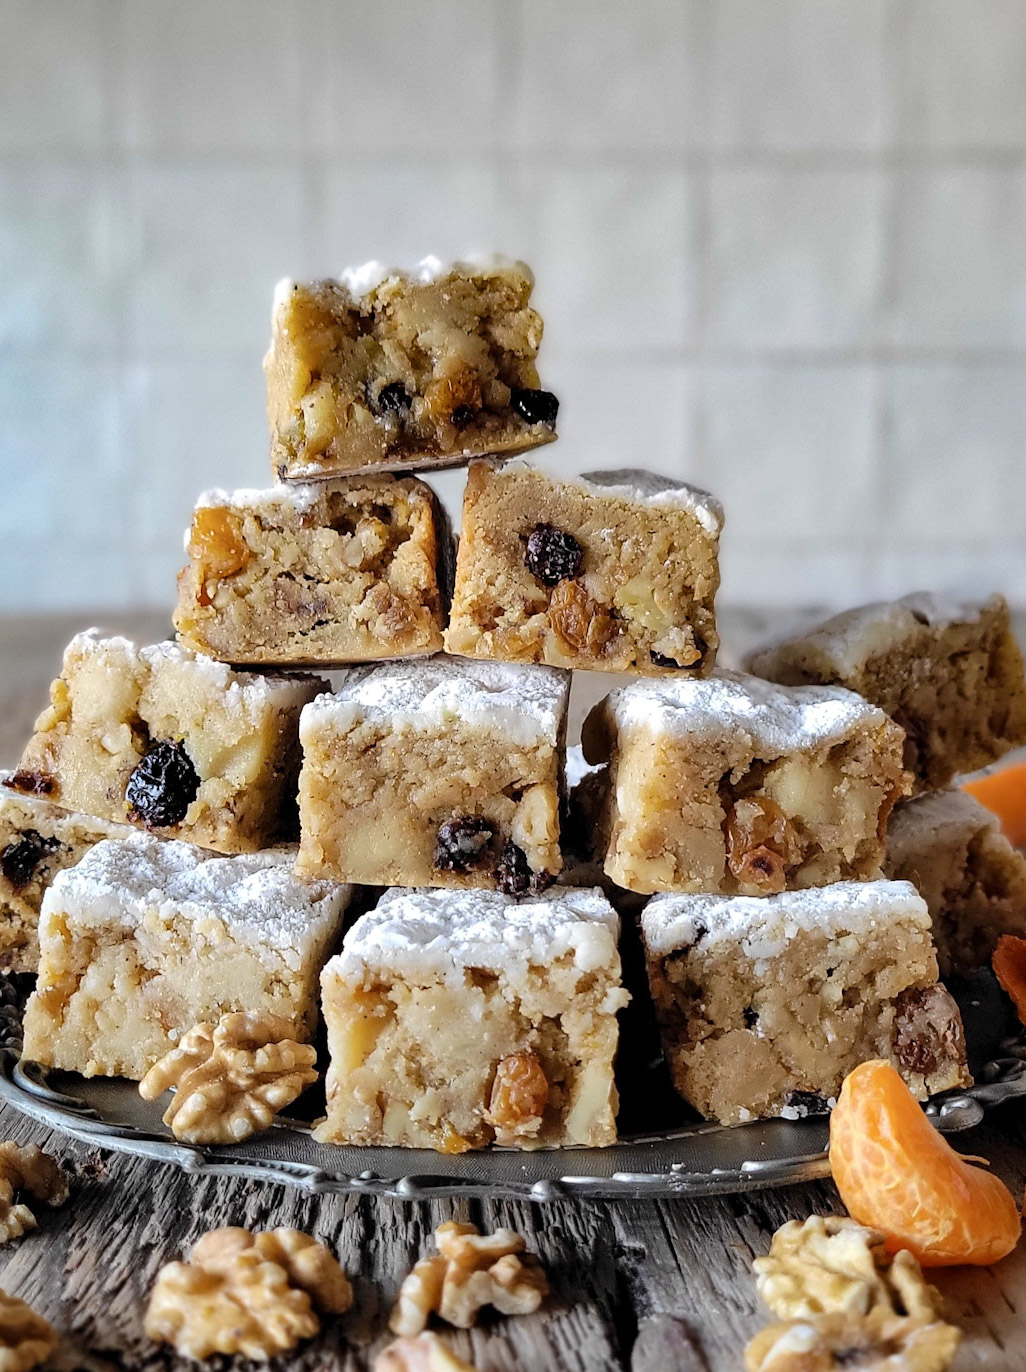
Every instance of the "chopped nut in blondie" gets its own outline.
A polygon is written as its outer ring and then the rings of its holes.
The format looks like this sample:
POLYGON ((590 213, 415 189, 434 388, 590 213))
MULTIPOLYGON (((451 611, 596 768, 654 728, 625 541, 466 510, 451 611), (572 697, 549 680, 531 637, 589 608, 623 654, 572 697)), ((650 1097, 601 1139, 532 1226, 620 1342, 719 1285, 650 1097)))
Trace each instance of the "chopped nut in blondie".
POLYGON ((223 1015, 216 1026, 201 1023, 187 1032, 175 1047, 149 1070, 138 1086, 142 1098, 153 1101, 173 1086, 176 1092, 163 1118, 177 1139, 190 1143, 238 1143, 271 1126, 275 1115, 296 1099, 317 1077, 315 1047, 292 1040, 292 1023, 275 1015, 249 1012, 223 1015))

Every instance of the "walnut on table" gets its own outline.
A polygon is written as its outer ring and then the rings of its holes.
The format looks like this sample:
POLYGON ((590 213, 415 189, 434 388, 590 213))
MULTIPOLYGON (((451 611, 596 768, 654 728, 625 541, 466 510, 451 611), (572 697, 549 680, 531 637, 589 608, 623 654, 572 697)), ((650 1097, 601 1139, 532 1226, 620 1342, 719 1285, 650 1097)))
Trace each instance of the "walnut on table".
POLYGON ((432 1313, 458 1328, 471 1328, 483 1306, 490 1305, 504 1315, 530 1313, 537 1310, 548 1291, 548 1281, 536 1257, 527 1253, 525 1238, 508 1229, 502 1229, 483 1237, 474 1225, 446 1222, 434 1232, 438 1253, 417 1263, 402 1284, 389 1326, 394 1335, 410 1337, 424 1330, 432 1313))
POLYGON ((57 1347, 58 1335, 49 1323, 25 1302, 0 1290, 0 1372, 28 1372, 46 1360, 57 1347))
POLYGON ((880 1308, 865 1315, 837 1312, 777 1323, 760 1331, 749 1343, 744 1354, 746 1372, 831 1372, 835 1369, 856 1367, 866 1372, 943 1372, 950 1367, 962 1335, 958 1329, 939 1321, 930 1322, 889 1314, 880 1308))
POLYGON ((316 1049, 289 1038, 293 1027, 282 1017, 259 1013, 235 1013, 222 1016, 216 1027, 206 1023, 197 1024, 182 1037, 181 1042, 150 1069, 139 1083, 139 1093, 145 1100, 154 1100, 174 1085, 177 1091, 163 1118, 177 1139, 190 1143, 234 1144, 270 1127, 276 1113, 292 1103, 316 1078, 316 1049))
POLYGON ((149 1338, 172 1344, 179 1353, 200 1360, 218 1353, 262 1359, 289 1350, 321 1330, 317 1312, 341 1314, 352 1304, 352 1290, 344 1271, 326 1247, 300 1231, 283 1228, 256 1234, 236 1227, 207 1232, 195 1245, 188 1261, 168 1263, 159 1271, 143 1324, 149 1338))
POLYGON ((6 1243, 22 1237, 27 1231, 35 1228, 37 1222, 34 1214, 27 1204, 14 1202, 15 1193, 22 1192, 53 1207, 63 1204, 68 1195, 68 1178, 56 1162, 36 1145, 21 1146, 12 1141, 0 1142, 0 1243, 6 1243))
POLYGON ((398 1338, 375 1357, 372 1372, 476 1372, 475 1368, 452 1352, 435 1333, 427 1331, 413 1337, 398 1338))

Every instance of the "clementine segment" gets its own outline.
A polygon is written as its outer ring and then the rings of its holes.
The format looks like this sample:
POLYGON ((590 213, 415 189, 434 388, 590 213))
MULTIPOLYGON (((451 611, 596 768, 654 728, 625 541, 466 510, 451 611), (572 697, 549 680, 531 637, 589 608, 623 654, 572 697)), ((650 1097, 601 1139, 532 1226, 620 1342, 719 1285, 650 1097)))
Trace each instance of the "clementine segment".
POLYGON ((1003 935, 998 942, 992 957, 992 967, 998 982, 1013 1001, 1021 1021, 1026 1026, 1026 939, 1020 938, 1010 935, 1003 935))
POLYGON ((1003 832, 1012 844, 1018 846, 1026 845, 1026 761, 1020 761, 994 772, 985 774, 962 784, 962 788, 976 798, 981 804, 999 817, 1003 832))
POLYGON ((894 1067, 883 1059, 859 1064, 845 1080, 830 1122, 830 1165, 840 1196, 854 1219, 885 1234, 889 1251, 908 1249, 924 1267, 964 1264, 986 1265, 998 1261, 1017 1245, 1022 1224, 1013 1196, 998 1178, 966 1161, 935 1130, 894 1067))

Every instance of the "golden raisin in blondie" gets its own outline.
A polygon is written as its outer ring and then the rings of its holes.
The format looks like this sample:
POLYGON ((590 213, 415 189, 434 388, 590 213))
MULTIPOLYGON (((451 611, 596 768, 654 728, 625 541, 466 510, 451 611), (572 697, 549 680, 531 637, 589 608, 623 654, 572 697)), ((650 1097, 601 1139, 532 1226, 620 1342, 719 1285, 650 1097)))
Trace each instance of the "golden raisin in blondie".
POLYGON ((166 837, 182 838, 222 852, 255 851, 289 835, 299 763, 298 722, 301 707, 328 684, 318 677, 245 674, 169 641, 142 648, 121 637, 105 638, 94 629, 75 637, 65 651, 61 676, 50 686, 51 705, 39 718, 11 784, 25 791, 19 777, 46 778, 31 788, 61 806, 112 821, 132 823, 166 837))
POLYGON ((886 874, 893 879, 910 881, 921 893, 930 911, 941 975, 966 974, 981 966, 988 966, 998 940, 1004 934, 1026 934, 1026 856, 1015 850, 1001 832, 998 818, 961 790, 949 790, 916 797, 897 806, 891 816, 887 833, 886 874))
POLYGON ((125 837, 133 832, 130 827, 118 825, 80 813, 63 809, 30 792, 19 792, 6 785, 12 774, 0 771, 0 970, 35 973, 38 961, 38 923, 42 898, 57 873, 76 864, 95 844, 106 838, 125 837))
POLYGON ((298 872, 375 885, 493 887, 513 896, 545 889, 560 871, 559 822, 560 769, 569 685, 566 674, 549 668, 460 661, 439 656, 417 663, 397 663, 353 670, 336 696, 322 696, 304 710, 300 724, 304 757, 300 783, 301 839, 298 872))
POLYGON ((969 1083, 961 1021, 955 1003, 938 981, 927 906, 908 882, 848 882, 771 896, 658 895, 647 904, 641 918, 651 990, 674 1083, 684 1098, 706 1116, 730 1124, 775 1114, 794 1119, 828 1109, 848 1071, 867 1058, 886 1058, 893 1062, 918 1097, 969 1083))
POLYGON ((591 763, 610 762, 598 811, 597 840, 608 878, 634 892, 687 891, 765 895, 842 880, 879 876, 887 815, 908 786, 901 760, 902 732, 883 712, 848 691, 823 687, 785 688, 736 673, 718 672, 703 680, 634 682, 614 692, 591 711, 584 725, 584 750, 591 763))
POLYGON ((453 542, 443 509, 429 487, 413 478, 369 477, 275 487, 267 490, 209 491, 200 497, 187 541, 190 563, 179 576, 179 598, 174 620, 181 641, 194 650, 233 663, 310 665, 366 661, 426 654, 439 651, 451 587, 453 542))
POLYGON ((87 1075, 115 1075, 139 1079, 195 1025, 234 1011, 278 1016, 296 1040, 309 1042, 317 1022, 317 978, 339 935, 351 890, 342 884, 302 882, 293 875, 293 848, 223 858, 188 844, 133 833, 128 839, 97 843, 77 866, 60 873, 45 894, 39 928, 40 953, 37 986, 27 1006, 24 1023, 25 1055, 32 1060, 87 1075))
POLYGON ((308 480, 343 474, 460 465, 472 455, 519 453, 554 440, 558 399, 539 385, 535 361, 542 334, 542 319, 529 305, 534 276, 523 263, 493 259, 486 262, 444 264, 428 258, 414 272, 388 271, 376 262, 343 274, 341 279, 302 284, 281 282, 275 296, 272 343, 265 361, 273 461, 279 478, 308 480))
POLYGON ((723 515, 717 502, 703 492, 644 471, 614 471, 557 481, 520 462, 501 467, 485 461, 471 463, 465 494, 452 609, 445 642, 448 651, 468 656, 658 676, 672 673, 701 677, 712 669, 718 644, 713 602, 719 581, 717 548, 723 515))
POLYGON ((1026 741, 1026 685, 1022 654, 1013 636, 1007 603, 999 595, 979 604, 948 603, 930 594, 915 594, 896 601, 869 605, 837 616, 814 629, 758 651, 747 662, 754 674, 787 684, 836 684, 849 687, 886 711, 906 731, 905 766, 914 773, 914 793, 946 787, 955 775, 974 771, 1026 741))
POLYGON ((452 1153, 496 1143, 516 1148, 607 1144, 615 1141, 616 1094, 613 1079, 618 1010, 628 1001, 620 981, 617 916, 600 892, 558 887, 545 896, 518 901, 493 891, 395 890, 387 892, 375 910, 357 920, 321 976, 322 1004, 328 1034, 327 1117, 316 1133, 323 1142, 424 1147, 452 1153))

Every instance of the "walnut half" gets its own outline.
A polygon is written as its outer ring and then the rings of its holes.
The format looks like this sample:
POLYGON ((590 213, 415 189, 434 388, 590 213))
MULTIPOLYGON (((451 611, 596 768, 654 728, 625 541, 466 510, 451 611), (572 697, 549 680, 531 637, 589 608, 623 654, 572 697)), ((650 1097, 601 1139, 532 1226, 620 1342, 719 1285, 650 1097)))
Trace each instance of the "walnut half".
POLYGON ((193 1026, 176 1046, 150 1069, 138 1085, 142 1099, 154 1100, 173 1085, 176 1094, 163 1117, 177 1139, 190 1143, 234 1144, 270 1127, 276 1113, 285 1108, 317 1077, 315 1048, 291 1039, 292 1026, 283 1018, 269 1014, 237 1013, 222 1016, 216 1028, 204 1023, 193 1026))
POLYGON ((402 1284, 389 1326, 394 1335, 410 1337, 424 1330, 432 1313, 458 1328, 471 1328, 481 1309, 489 1304, 504 1315, 528 1313, 537 1310, 548 1291, 548 1281, 536 1257, 527 1253, 525 1239, 510 1229, 502 1229, 483 1237, 474 1225, 447 1222, 438 1227, 434 1235, 439 1254, 419 1261, 402 1284))
POLYGON ((168 1263, 159 1271, 143 1324, 148 1338, 172 1344, 181 1355, 203 1360, 217 1353, 263 1359, 294 1348, 303 1339, 316 1335, 321 1327, 315 1309, 327 1313, 343 1313, 352 1304, 352 1290, 343 1270, 330 1252, 310 1236, 296 1230, 278 1229, 256 1235, 235 1227, 208 1232, 195 1245, 188 1261, 168 1263))
POLYGON ((14 1202, 15 1193, 26 1193, 34 1199, 55 1207, 63 1204, 68 1195, 68 1179, 56 1162, 36 1145, 21 1146, 11 1141, 0 1142, 0 1243, 6 1243, 22 1237, 26 1231, 36 1228, 35 1215, 27 1204, 14 1202))
POLYGON ((57 1347, 59 1337, 51 1325, 25 1302, 0 1290, 0 1372, 28 1372, 46 1360, 57 1347))
POLYGON ((942 1322, 930 1322, 888 1314, 881 1309, 865 1315, 836 1312, 774 1324, 758 1332, 745 1349, 746 1372, 831 1372, 835 1369, 858 1368, 892 1372, 943 1372, 950 1367, 962 1336, 959 1330, 942 1322))
POLYGON ((475 1367, 457 1356, 432 1332, 423 1332, 414 1337, 397 1339, 376 1356, 373 1366, 373 1372, 476 1372, 475 1367))

